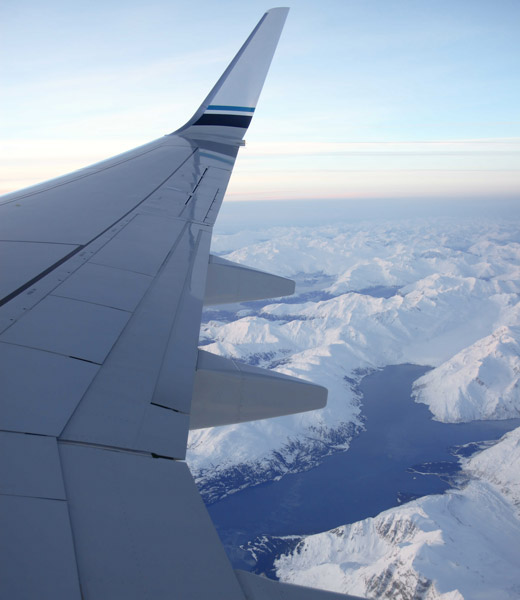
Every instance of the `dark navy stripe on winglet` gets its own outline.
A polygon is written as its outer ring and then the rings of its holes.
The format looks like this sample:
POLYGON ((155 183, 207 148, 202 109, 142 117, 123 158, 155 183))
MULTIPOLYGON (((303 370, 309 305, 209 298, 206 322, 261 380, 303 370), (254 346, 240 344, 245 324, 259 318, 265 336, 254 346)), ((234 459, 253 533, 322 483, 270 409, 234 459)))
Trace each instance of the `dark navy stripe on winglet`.
POLYGON ((219 114, 205 113, 193 124, 194 126, 201 125, 210 125, 234 127, 247 128, 249 125, 252 118, 251 116, 247 115, 219 114))

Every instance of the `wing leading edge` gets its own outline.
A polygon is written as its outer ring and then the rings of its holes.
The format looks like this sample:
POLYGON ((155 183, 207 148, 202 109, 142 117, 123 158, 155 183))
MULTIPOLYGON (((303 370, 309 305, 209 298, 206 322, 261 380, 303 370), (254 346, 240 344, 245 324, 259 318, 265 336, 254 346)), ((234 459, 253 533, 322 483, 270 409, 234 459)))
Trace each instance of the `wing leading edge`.
POLYGON ((195 428, 320 408, 327 401, 325 388, 245 366, 197 350, 202 304, 235 301, 292 293, 291 281, 208 256, 211 234, 241 141, 250 121, 287 14, 287 9, 268 10, 192 119, 177 132, 106 161, 0 199, 0 246, 3 262, 0 290, 0 363, 2 386, 0 405, 0 530, 0 596, 12 598, 181 598, 269 598, 250 578, 237 577, 231 568, 184 461, 189 424, 195 428), (257 396, 259 387, 271 394, 268 405, 257 396))

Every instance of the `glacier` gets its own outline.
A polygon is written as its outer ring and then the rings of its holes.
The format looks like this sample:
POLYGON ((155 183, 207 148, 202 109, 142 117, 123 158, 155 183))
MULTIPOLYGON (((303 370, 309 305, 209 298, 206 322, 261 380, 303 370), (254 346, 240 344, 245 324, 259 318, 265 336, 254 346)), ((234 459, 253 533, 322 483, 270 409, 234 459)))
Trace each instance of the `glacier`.
POLYGON ((190 434, 187 460, 206 502, 212 502, 246 487, 313 467, 329 454, 347 450, 353 436, 363 428, 362 407, 354 385, 368 372, 393 364, 410 363, 436 367, 416 383, 415 399, 428 405, 436 419, 447 421, 515 417, 519 412, 518 378, 517 335, 520 318, 520 237, 518 220, 437 217, 428 219, 394 219, 338 223, 332 225, 259 228, 214 235, 212 252, 228 259, 296 279, 296 297, 207 309, 201 329, 200 344, 208 351, 256 364, 327 386, 330 400, 324 410, 276 419, 195 431, 190 434))

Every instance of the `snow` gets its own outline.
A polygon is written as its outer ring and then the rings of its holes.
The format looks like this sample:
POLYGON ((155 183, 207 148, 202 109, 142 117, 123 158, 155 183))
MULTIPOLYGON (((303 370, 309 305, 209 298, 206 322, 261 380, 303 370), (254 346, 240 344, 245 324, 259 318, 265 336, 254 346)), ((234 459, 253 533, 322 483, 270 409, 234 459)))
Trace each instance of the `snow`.
POLYGON ((296 470, 307 469, 329 453, 346 450, 352 436, 362 425, 359 396, 350 386, 368 370, 406 362, 437 367, 415 385, 416 400, 427 404, 437 419, 458 421, 518 416, 518 327, 520 323, 520 251, 518 221, 441 218, 341 224, 316 227, 284 227, 213 236, 213 252, 250 266, 296 279, 297 297, 211 309, 211 319, 201 326, 201 343, 204 349, 325 385, 329 390, 328 406, 323 410, 271 420, 191 432, 187 460, 205 497, 215 499, 240 488, 296 470), (389 298, 372 296, 362 291, 379 286, 399 290, 389 298), (226 489, 211 487, 221 477, 228 476, 226 489))
MULTIPOLYGON (((498 444, 466 460, 464 468, 466 472, 477 478, 484 479, 497 488, 500 493, 509 500, 516 509, 518 518, 520 515, 520 428, 505 434, 498 444)), ((520 561, 520 548, 517 556, 520 561)))
POLYGON ((427 404, 437 420, 448 422, 511 418, 520 416, 520 327, 501 327, 488 336, 477 341, 416 381, 414 385, 414 394, 416 401, 427 404))
POLYGON ((356 523, 304 538, 292 553, 276 560, 277 573, 282 581, 367 597, 388 598, 400 600, 478 600, 482 599, 511 600, 520 597, 520 468, 520 428, 508 433, 495 445, 464 461, 464 471, 471 479, 463 489, 449 491, 443 495, 425 497, 356 523))

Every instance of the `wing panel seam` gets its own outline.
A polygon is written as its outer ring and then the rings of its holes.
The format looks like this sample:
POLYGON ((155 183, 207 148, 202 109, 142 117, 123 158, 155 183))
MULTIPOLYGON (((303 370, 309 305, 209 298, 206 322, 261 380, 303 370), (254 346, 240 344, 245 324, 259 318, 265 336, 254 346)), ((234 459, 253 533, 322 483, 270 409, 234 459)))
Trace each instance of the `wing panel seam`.
MULTIPOLYGON (((153 279, 145 293, 132 313, 125 326, 124 326, 116 340, 114 341, 110 350, 106 356, 98 371, 92 379, 81 398, 70 415, 62 429, 60 435, 62 435, 77 413, 78 409, 86 395, 88 394, 91 387, 98 376, 105 362, 113 351, 122 335, 129 324, 135 316, 139 308, 146 299, 154 282, 159 277, 165 265, 175 252, 189 225, 186 221, 175 242, 162 263, 156 275, 153 279)), ((175 317, 172 324, 172 329, 175 322, 175 317)), ((73 444, 74 440, 68 440, 73 444)), ((81 442, 84 443, 88 446, 88 442, 81 442)), ((77 357, 69 357, 73 359, 77 357)), ((160 370, 159 372, 158 378, 160 375, 160 370)))
POLYGON ((16 297, 67 261, 100 237, 121 221, 142 204, 153 194, 160 188, 196 153, 197 149, 196 147, 189 156, 164 180, 144 198, 128 211, 102 231, 86 243, 79 246, 74 250, 23 285, 0 300, 0 307, 16 297))
POLYGON ((214 204, 220 190, 220 188, 217 188, 217 189, 214 196, 212 201, 209 207, 203 220, 204 223, 206 223, 206 221, 211 210, 214 204))
POLYGON ((80 570, 78 562, 78 555, 74 529, 71 515, 67 482, 63 465, 62 454, 59 441, 59 438, 56 438, 56 443, 60 468, 62 476, 63 489, 65 493, 67 512, 74 556, 74 560, 76 567, 78 585, 79 585, 81 596, 83 598, 85 597, 82 583, 80 570))

